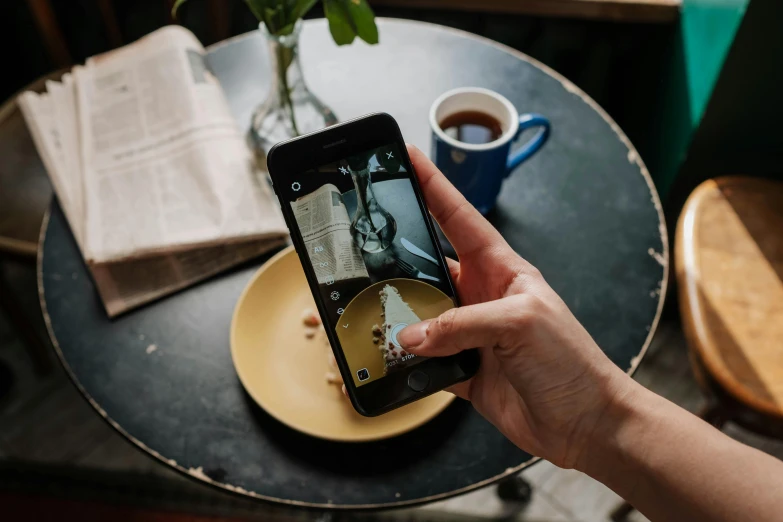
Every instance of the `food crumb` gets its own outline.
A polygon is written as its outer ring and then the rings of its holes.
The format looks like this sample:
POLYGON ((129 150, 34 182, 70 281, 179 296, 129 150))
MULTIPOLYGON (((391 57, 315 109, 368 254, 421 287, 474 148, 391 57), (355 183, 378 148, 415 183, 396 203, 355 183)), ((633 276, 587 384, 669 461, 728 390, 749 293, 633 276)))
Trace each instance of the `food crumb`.
POLYGON ((157 350, 159 348, 154 344, 150 344, 146 349, 146 353, 149 354, 151 354, 157 350))
POLYGON ((303 311, 302 321, 303 319, 303 324, 309 327, 318 327, 321 323, 320 317, 312 309, 308 308, 303 311))

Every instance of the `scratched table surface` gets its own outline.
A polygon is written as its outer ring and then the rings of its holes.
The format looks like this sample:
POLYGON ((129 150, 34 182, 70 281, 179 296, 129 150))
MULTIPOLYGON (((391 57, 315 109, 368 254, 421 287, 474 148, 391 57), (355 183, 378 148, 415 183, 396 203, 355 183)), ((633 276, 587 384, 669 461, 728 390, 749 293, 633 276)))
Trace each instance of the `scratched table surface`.
MULTIPOLYGON (((228 330, 235 302, 264 258, 116 319, 108 320, 60 208, 54 203, 42 234, 39 264, 41 302, 53 342, 72 378, 100 415, 137 446, 165 464, 206 483, 252 497, 294 505, 330 508, 390 507, 425 502, 465 492, 507 477, 533 462, 532 457, 512 445, 460 399, 430 423, 401 437, 364 444, 344 444, 320 440, 290 430, 258 408, 243 390, 231 362, 228 330)), ((518 252, 537 265, 610 358, 624 370, 633 371, 650 342, 660 314, 668 268, 668 246, 658 198, 640 158, 622 132, 597 105, 563 77, 522 54, 473 35, 428 24, 386 19, 379 21, 381 45, 334 46, 324 20, 307 22, 301 37, 302 64, 310 88, 344 120, 371 112, 386 111, 396 118, 407 140, 429 151, 428 109, 440 92, 460 86, 481 86, 503 93, 521 111, 541 112, 552 121, 552 135, 544 149, 509 177, 490 220, 518 252)), ((242 128, 247 128, 254 105, 263 100, 270 85, 265 44, 258 34, 248 34, 210 47, 207 61, 224 87, 231 108, 242 128)))

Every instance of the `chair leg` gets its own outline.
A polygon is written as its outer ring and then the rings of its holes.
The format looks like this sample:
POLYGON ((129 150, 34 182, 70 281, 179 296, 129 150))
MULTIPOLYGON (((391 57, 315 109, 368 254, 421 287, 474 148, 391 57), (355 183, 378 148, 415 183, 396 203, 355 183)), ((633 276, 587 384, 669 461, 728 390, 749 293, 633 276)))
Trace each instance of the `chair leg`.
POLYGON ((47 375, 52 369, 52 363, 50 355, 50 351, 38 334, 35 327, 26 315, 22 311, 20 306, 14 296, 14 292, 6 283, 4 275, 0 272, 0 310, 5 313, 10 320, 12 325, 21 337, 32 360, 35 371, 39 375, 47 375))
POLYGON ((504 501, 523 503, 529 503, 532 497, 532 486, 519 474, 501 481, 497 487, 497 494, 500 499, 504 501))
POLYGON ((16 380, 12 370, 4 363, 0 360, 0 401, 8 395, 12 389, 16 380))
POLYGON ((728 420, 728 415, 725 409, 718 404, 709 402, 701 409, 697 416, 718 429, 721 430, 728 420))

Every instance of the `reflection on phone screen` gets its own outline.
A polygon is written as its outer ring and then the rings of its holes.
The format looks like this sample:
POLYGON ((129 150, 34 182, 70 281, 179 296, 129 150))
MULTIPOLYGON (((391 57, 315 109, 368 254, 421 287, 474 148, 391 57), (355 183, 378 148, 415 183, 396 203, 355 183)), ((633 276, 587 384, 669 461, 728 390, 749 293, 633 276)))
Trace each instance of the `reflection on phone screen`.
POLYGON ((328 327, 335 330, 350 368, 355 386, 361 386, 419 362, 423 359, 407 352, 398 344, 397 335, 405 326, 437 316, 454 305, 452 292, 428 227, 411 180, 412 173, 397 143, 387 145, 353 154, 343 159, 291 177, 292 182, 287 194, 312 266, 318 281, 318 290, 328 310, 328 327))

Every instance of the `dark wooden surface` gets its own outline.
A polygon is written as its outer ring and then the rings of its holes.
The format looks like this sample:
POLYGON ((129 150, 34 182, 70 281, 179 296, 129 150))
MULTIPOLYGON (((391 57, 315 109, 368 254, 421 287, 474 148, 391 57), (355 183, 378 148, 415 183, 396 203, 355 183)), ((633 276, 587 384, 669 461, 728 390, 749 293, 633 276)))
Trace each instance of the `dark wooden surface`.
MULTIPOLYGON (((243 391, 231 364, 228 342, 229 321, 239 293, 263 260, 111 321, 107 319, 59 208, 53 205, 39 264, 43 308, 64 363, 99 413, 144 450, 192 476, 238 492, 280 502, 329 507, 379 507, 423 502, 468 490, 515 473, 530 461, 461 400, 428 425, 402 437, 368 444, 340 444, 309 438, 282 426, 256 407, 243 391), (147 355, 150 343, 159 349, 147 355)), ((388 111, 398 120, 405 138, 425 150, 429 149, 428 107, 438 94, 455 86, 476 85, 494 89, 508 97, 520 111, 538 111, 551 119, 554 132, 544 149, 508 179, 491 219, 517 251, 537 265, 614 362, 627 371, 637 366, 657 324, 666 283, 668 250, 656 196, 635 151, 596 105, 568 82, 514 52, 483 39, 425 24, 380 20, 382 45, 335 48, 323 21, 307 22, 302 38, 302 60, 309 85, 343 120, 373 111, 388 111)), ((211 48, 209 62, 224 86, 231 107, 241 126, 246 128, 254 105, 263 99, 268 88, 265 49, 260 37, 251 34, 211 48)))

